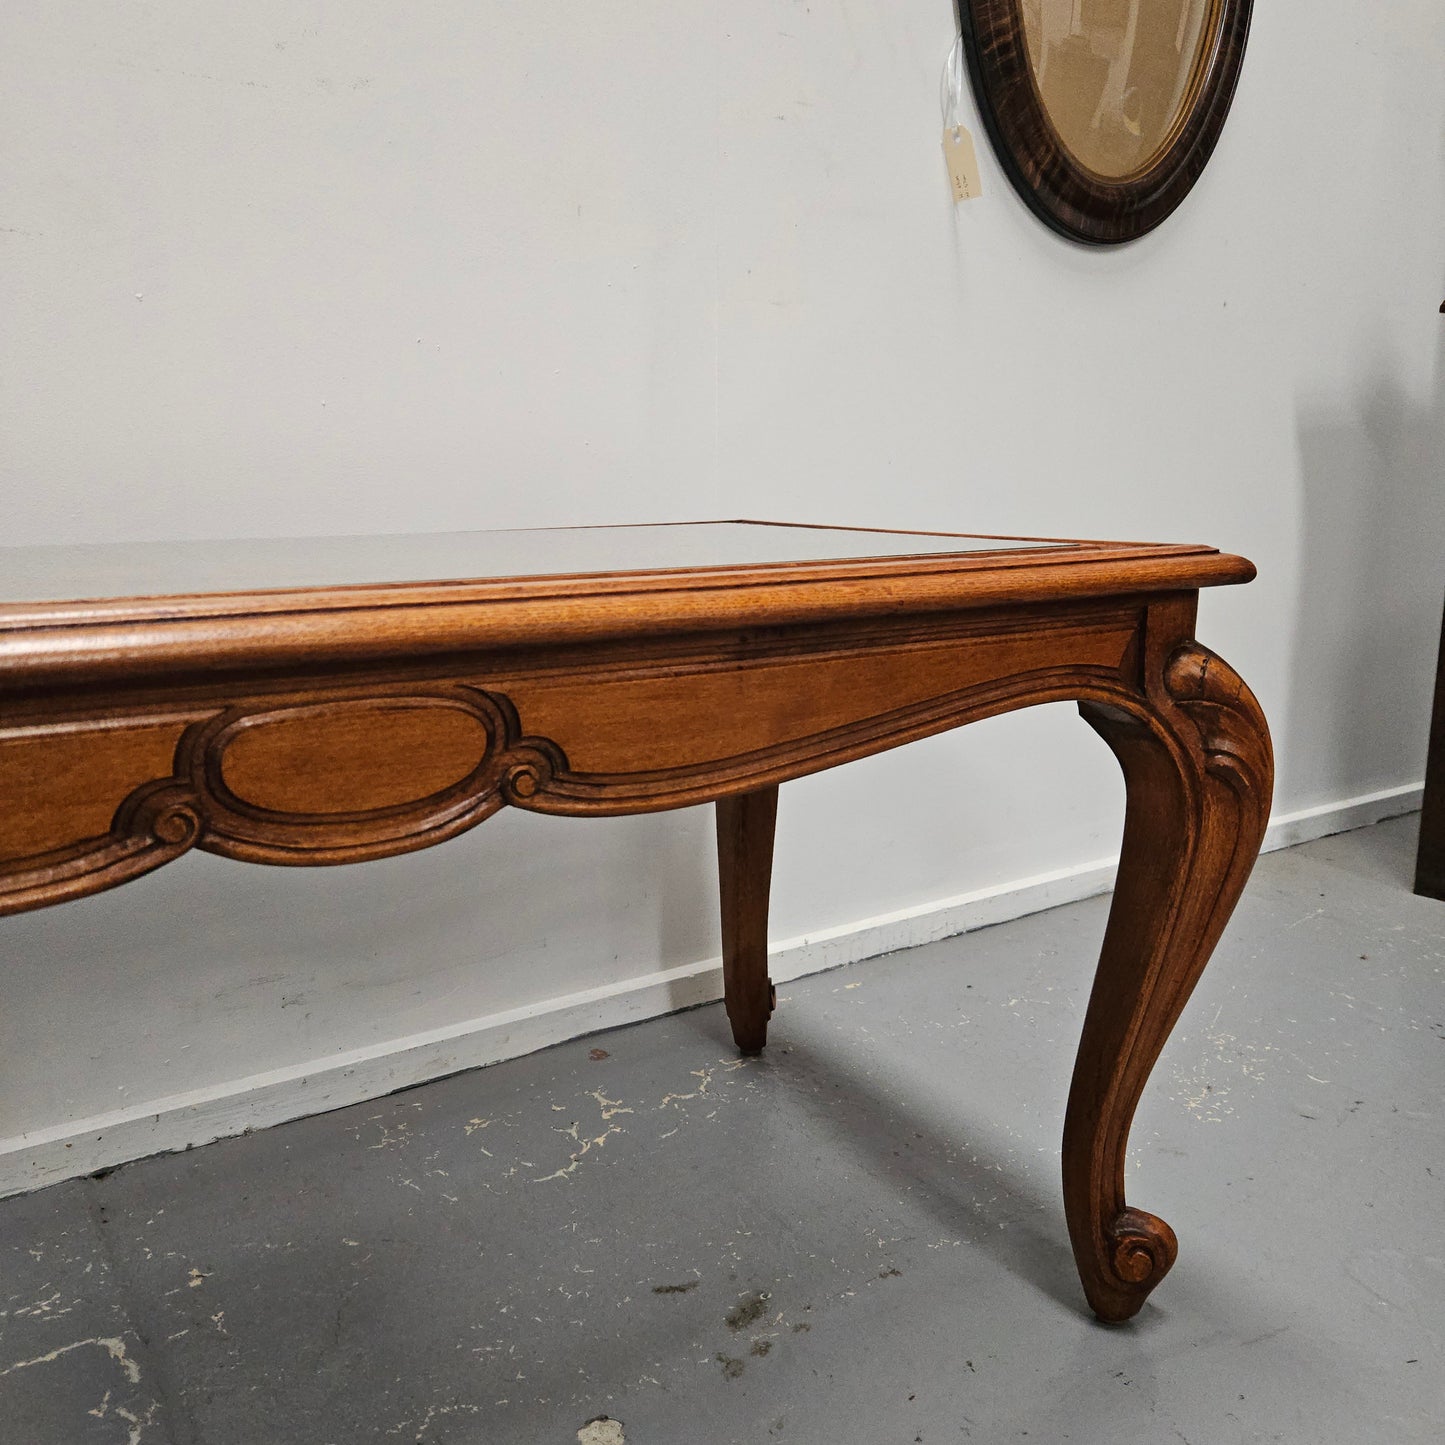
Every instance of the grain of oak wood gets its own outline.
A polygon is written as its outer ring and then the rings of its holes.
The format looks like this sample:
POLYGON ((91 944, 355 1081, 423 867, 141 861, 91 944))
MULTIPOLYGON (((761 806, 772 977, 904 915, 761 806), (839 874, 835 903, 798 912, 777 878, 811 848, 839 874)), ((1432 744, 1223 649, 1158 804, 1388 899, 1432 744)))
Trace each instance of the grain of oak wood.
POLYGON ((1253 695, 1193 634, 1198 588, 1250 580, 1251 564, 1205 547, 972 537, 735 523, 683 527, 493 534, 394 548, 415 563, 408 577, 359 544, 265 544, 182 544, 182 575, 225 578, 213 588, 167 586, 166 558, 86 549, 84 556, 0 549, 0 914, 46 906, 135 879, 194 847, 240 860, 291 865, 339 864, 427 847, 475 825, 504 805, 573 816, 621 814, 716 802, 727 1009, 740 1050, 761 1050, 772 1005, 765 942, 773 835, 779 783, 974 720, 1036 703, 1073 699, 1119 759, 1129 791, 1121 871, 1065 1113, 1064 1206, 1085 1295, 1102 1320, 1129 1319, 1175 1260, 1171 1227, 1125 1200, 1123 1163, 1131 1119, 1150 1070, 1229 916, 1262 841, 1272 783, 1269 735, 1253 695), (91 575, 123 580, 97 598, 91 575), (471 556, 490 560, 490 574, 466 570, 471 556))

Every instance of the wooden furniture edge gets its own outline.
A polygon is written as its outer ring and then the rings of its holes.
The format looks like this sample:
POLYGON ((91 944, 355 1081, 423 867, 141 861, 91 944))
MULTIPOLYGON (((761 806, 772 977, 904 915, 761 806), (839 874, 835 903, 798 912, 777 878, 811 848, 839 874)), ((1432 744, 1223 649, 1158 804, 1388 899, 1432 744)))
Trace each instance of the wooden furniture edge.
POLYGON ((1256 571, 1247 559, 1211 549, 1154 547, 1058 556, 1043 553, 991 554, 644 574, 610 574, 504 582, 405 585, 0 607, 0 694, 57 686, 106 684, 203 668, 208 673, 316 666, 323 658, 341 667, 500 648, 573 643, 995 607, 1184 590, 1249 582, 1256 571))

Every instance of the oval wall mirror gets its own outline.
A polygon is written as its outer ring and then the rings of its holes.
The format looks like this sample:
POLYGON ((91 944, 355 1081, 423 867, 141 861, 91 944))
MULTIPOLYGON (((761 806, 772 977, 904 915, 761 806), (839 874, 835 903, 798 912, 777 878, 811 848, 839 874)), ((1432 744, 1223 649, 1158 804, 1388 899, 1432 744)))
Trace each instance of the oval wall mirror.
POLYGON ((1156 227, 1186 196, 1215 146, 1234 92, 1249 26, 1253 0, 958 0, 959 17, 975 95, 990 138, 1010 179, 1033 210, 1053 228, 1080 241, 1102 245, 1130 240, 1156 227))

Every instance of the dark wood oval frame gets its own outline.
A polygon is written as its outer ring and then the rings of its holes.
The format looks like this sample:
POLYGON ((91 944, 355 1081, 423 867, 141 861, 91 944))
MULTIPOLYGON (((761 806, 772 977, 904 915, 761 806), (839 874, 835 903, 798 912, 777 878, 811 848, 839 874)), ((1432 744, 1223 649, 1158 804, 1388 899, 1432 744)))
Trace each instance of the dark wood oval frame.
POLYGON ((1018 0, 956 0, 972 85, 985 127, 1009 179, 1032 210, 1051 228, 1077 241, 1095 245, 1117 244, 1138 238, 1160 224, 1188 194, 1214 150, 1233 98, 1251 20, 1252 0, 1214 0, 1205 57, 1196 70, 1191 91, 1168 139, 1144 169, 1121 179, 1105 178, 1083 166, 1060 140, 1035 87, 1018 0))

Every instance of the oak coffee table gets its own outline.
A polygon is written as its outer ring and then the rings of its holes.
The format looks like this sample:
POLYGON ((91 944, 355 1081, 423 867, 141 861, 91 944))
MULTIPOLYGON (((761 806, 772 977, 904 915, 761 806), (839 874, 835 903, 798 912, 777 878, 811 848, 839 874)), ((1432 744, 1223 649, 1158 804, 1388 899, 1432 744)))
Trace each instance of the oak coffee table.
POLYGON ((1199 587, 1250 581, 1252 564, 1209 548, 718 522, 398 537, 0 549, 0 914, 40 908, 129 882, 194 848, 254 863, 336 865, 419 849, 460 834, 506 805, 557 815, 619 815, 716 802, 726 1008, 739 1049, 760 1052, 775 999, 767 974, 766 929, 777 787, 784 781, 984 717, 1039 703, 1071 699, 1119 758, 1128 789, 1119 874, 1067 1105, 1063 1143, 1064 1209, 1085 1294, 1100 1319, 1127 1320, 1173 1264, 1178 1246, 1168 1223, 1125 1202, 1127 1132, 1145 1081, 1244 887, 1265 829, 1273 781, 1269 734, 1257 702, 1239 677, 1193 637, 1199 587))

